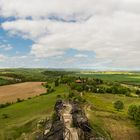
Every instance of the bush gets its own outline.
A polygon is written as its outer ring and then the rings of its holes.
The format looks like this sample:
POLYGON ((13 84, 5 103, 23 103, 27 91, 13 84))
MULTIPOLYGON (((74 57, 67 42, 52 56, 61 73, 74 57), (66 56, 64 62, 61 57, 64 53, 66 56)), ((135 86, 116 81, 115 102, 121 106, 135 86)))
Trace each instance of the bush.
POLYGON ((128 113, 129 117, 135 121, 137 125, 139 125, 140 127, 140 105, 138 106, 134 105, 130 105, 132 106, 129 106, 128 113))
POLYGON ((61 98, 61 95, 57 95, 57 98, 61 98))
POLYGON ((136 114, 135 112, 134 118, 136 122, 136 123, 140 125, 140 106, 138 106, 137 109, 136 114))
POLYGON ((140 95, 140 90, 136 90, 136 94, 139 95, 140 95))
POLYGON ((0 104, 0 108, 4 108, 5 106, 5 104, 0 104))
POLYGON ((19 98, 18 97, 16 102, 18 103, 23 101, 23 100, 19 98))
POLYGON ((2 104, 0 104, 0 108, 3 108, 8 106, 12 104, 13 103, 6 102, 8 103, 2 104))
POLYGON ((59 86, 59 79, 56 79, 55 82, 55 87, 59 86))
POLYGON ((115 107, 118 111, 123 109, 124 107, 124 106, 123 102, 118 100, 118 102, 117 100, 114 104, 114 109, 115 107))
POLYGON ((131 105, 130 107, 129 105, 128 114, 130 117, 130 118, 135 119, 135 117, 137 110, 137 106, 135 105, 131 105))
POLYGON ((69 98, 73 98, 75 95, 75 93, 71 92, 70 92, 68 96, 69 98))
POLYGON ((5 119, 9 117, 8 114, 2 114, 2 118, 5 119))

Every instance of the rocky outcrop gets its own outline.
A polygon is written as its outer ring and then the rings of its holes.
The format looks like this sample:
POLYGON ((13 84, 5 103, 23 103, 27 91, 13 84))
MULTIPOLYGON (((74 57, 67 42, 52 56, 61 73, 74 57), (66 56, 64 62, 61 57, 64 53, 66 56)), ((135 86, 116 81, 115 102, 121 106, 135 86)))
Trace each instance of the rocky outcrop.
POLYGON ((73 124, 75 128, 76 127, 78 129, 78 133, 80 140, 92 140, 97 139, 97 137, 93 132, 91 127, 85 114, 81 108, 78 104, 78 103, 75 102, 71 105, 73 106, 72 109, 71 113, 72 113, 73 124))
POLYGON ((52 122, 51 128, 49 129, 50 130, 46 129, 43 135, 39 136, 38 136, 37 140, 64 140, 63 136, 64 130, 64 123, 62 119, 61 120, 61 115, 60 111, 61 112, 63 108, 63 104, 62 100, 57 100, 57 101, 54 107, 54 116, 52 122))
POLYGON ((55 115, 54 115, 51 127, 49 128, 51 129, 46 129, 43 135, 40 136, 39 135, 37 140, 106 140, 96 136, 92 130, 92 129, 84 112, 80 106, 77 102, 72 102, 70 103, 68 102, 64 104, 62 100, 58 100, 55 105, 54 108, 55 115))

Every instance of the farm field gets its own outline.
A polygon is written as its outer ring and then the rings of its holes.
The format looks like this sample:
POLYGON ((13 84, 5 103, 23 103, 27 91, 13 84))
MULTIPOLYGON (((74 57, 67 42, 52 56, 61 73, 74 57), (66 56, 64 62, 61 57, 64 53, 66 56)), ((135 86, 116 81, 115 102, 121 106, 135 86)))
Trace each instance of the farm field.
POLYGON ((105 131, 106 133, 104 134, 111 138, 109 139, 118 140, 139 140, 140 138, 140 132, 138 128, 134 126, 133 122, 131 122, 127 115, 128 107, 133 104, 138 105, 140 105, 140 98, 138 98, 124 97, 119 95, 103 94, 91 94, 89 93, 84 95, 84 98, 88 101, 89 105, 85 108, 86 113, 87 113, 90 120, 92 124, 97 130, 102 132, 103 130, 107 130, 105 131), (125 108, 121 111, 119 111, 119 112, 114 109, 113 104, 116 100, 120 100, 124 102, 125 106, 125 108))
POLYGON ((115 72, 111 73, 110 71, 110 73, 104 72, 105 73, 93 72, 89 73, 85 72, 80 72, 82 73, 78 73, 79 76, 84 77, 97 78, 109 81, 121 82, 122 83, 136 85, 140 85, 140 73, 138 72, 128 73, 130 72, 120 72, 122 73, 118 72, 119 73, 115 72))
POLYGON ((48 94, 36 97, 33 98, 25 101, 14 104, 5 108, 0 109, 0 140, 21 140, 25 139, 32 140, 34 139, 34 134, 38 132, 37 125, 38 121, 39 121, 46 118, 51 116, 53 111, 54 105, 56 101, 57 97, 58 94, 62 96, 68 93, 68 88, 62 85, 62 86, 57 87, 55 92, 48 94), (7 118, 3 118, 4 113, 5 114, 7 115, 7 118))
POLYGON ((41 86, 42 82, 26 82, 24 83, 13 84, 11 85, 0 86, 0 103, 13 102, 14 102, 18 99, 16 98, 25 99, 26 99, 30 97, 34 97, 34 96, 42 94, 40 93, 45 93, 46 91, 46 87, 45 89, 42 85, 41 86))
POLYGON ((6 76, 11 78, 9 80, 17 78, 21 78, 22 81, 12 84, 0 86, 0 104, 4 104, 8 102, 15 102, 15 103, 0 108, 0 140, 34 140, 36 135, 39 131, 44 131, 44 129, 38 122, 48 119, 52 120, 54 111, 54 106, 58 98, 62 98, 64 100, 77 100, 81 101, 84 99, 85 102, 81 102, 81 106, 82 106, 94 131, 98 134, 104 137, 108 140, 140 140, 140 130, 138 126, 136 126, 135 122, 129 118, 128 114, 128 110, 130 105, 140 105, 140 100, 139 91, 137 95, 135 90, 139 90, 139 73, 130 72, 116 73, 109 73, 93 72, 89 74, 75 71, 73 72, 53 70, 39 69, 9 69, 5 70, 2 70, 1 77, 3 80, 6 76), (124 105, 123 109, 119 111, 114 108, 114 103, 119 100, 122 101, 124 105), (41 84, 46 81, 48 84, 45 88, 41 84), (16 102, 17 98, 26 99, 20 102, 16 102), (86 82, 82 82, 76 83, 77 79, 85 81, 86 82), (134 80, 135 84, 128 85, 133 82, 134 80), (45 93, 49 88, 50 92, 45 93), (101 91, 96 90, 97 88, 101 91), (127 81, 126 83, 123 81, 127 81), (122 92, 121 94, 118 92, 122 92))
MULTIPOLYGON (((114 72, 108 71, 103 72, 93 71, 89 71, 91 72, 85 71, 67 71, 61 70, 63 71, 58 70, 42 69, 4 69, 2 70, 1 68, 0 73, 0 80, 6 82, 6 80, 11 80, 16 77, 15 76, 15 75, 18 77, 22 79, 24 80, 22 81, 44 81, 49 80, 56 76, 67 75, 80 77, 97 78, 109 81, 114 81, 123 83, 128 84, 136 85, 140 85, 140 72, 136 72, 122 71, 121 72, 117 71, 112 71, 114 72), (44 73, 45 72, 47 73, 44 73)), ((1 85, 1 81, 0 83, 1 85)))

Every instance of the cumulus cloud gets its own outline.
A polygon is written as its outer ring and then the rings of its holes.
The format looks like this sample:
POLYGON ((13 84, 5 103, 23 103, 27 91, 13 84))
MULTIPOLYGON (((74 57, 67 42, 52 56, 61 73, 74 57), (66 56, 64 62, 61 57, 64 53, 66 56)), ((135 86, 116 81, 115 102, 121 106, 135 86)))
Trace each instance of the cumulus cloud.
MULTIPOLYGON (((6 18, 9 17, 13 17, 16 19, 11 21, 6 21, 2 23, 1 27, 8 32, 13 35, 18 35, 24 38, 27 38, 33 41, 34 43, 31 47, 30 55, 32 55, 38 58, 44 58, 56 56, 63 56, 67 50, 72 49, 79 51, 89 51, 95 53, 95 58, 91 59, 86 59, 89 63, 85 62, 84 66, 90 67, 99 66, 103 66, 118 68, 138 68, 140 64, 139 60, 140 58, 140 46, 139 48, 140 40, 140 1, 138 0, 75 0, 36 0, 37 1, 31 0, 30 1, 24 0, 0 0, 0 15, 6 18)), ((76 54, 75 57, 88 57, 88 56, 80 54, 76 54)), ((67 61, 67 63, 71 64, 75 63, 72 61, 67 61)), ((83 66, 80 64, 74 59, 78 65, 83 66)))
POLYGON ((10 44, 0 44, 0 49, 4 49, 2 50, 7 51, 14 49, 13 48, 10 44))
POLYGON ((88 56, 89 55, 81 54, 76 54, 75 57, 80 58, 87 58, 88 56))
POLYGON ((45 45, 35 44, 32 46, 31 54, 34 55, 39 58, 43 58, 48 57, 57 56, 61 55, 60 56, 64 54, 64 51, 61 51, 56 49, 45 47, 43 46, 45 45))
POLYGON ((2 16, 8 17, 13 16, 17 18, 21 18, 30 17, 34 18, 47 17, 51 15, 55 15, 60 16, 64 18, 79 17, 83 18, 82 14, 83 15, 87 15, 95 13, 106 12, 108 12, 116 7, 120 0, 105 0, 107 1, 101 0, 76 0, 78 1, 73 0, 69 1, 70 0, 34 0, 36 1, 32 0, 28 1, 28 0, 6 0, 2 0, 0 1, 1 9, 0 7, 1 11, 0 12, 2 16))

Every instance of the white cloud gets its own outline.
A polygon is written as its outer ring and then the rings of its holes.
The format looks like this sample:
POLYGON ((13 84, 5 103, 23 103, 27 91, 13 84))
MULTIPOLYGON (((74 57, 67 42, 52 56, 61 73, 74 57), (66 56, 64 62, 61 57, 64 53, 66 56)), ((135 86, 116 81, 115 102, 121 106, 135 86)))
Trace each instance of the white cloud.
POLYGON ((17 21, 5 22, 3 23, 2 26, 4 29, 9 31, 11 33, 9 34, 18 35, 22 34, 22 37, 26 38, 35 39, 36 39, 47 34, 48 33, 47 26, 46 26, 48 21, 45 22, 41 20, 15 20, 17 21))
POLYGON ((36 44, 35 44, 32 46, 31 55, 35 55, 36 57, 41 58, 49 57, 63 55, 64 53, 64 51, 60 51, 52 48, 44 47, 44 45, 36 44))
POLYGON ((73 0, 69 1, 69 0, 31 0, 11 0, 1 0, 0 3, 0 7, 1 11, 0 12, 2 16, 8 17, 13 16, 21 18, 30 17, 37 18, 49 16, 54 14, 66 18, 73 16, 77 16, 82 18, 81 14, 87 15, 95 13, 104 12, 108 12, 113 9, 118 5, 115 4, 119 4, 120 0, 105 0, 107 1, 101 0, 76 0, 78 1, 73 0))
POLYGON ((13 47, 9 44, 0 44, 0 50, 3 49, 4 51, 8 51, 13 49, 13 47))
MULTIPOLYGON (((0 15, 4 17, 13 17, 17 18, 16 20, 4 22, 2 25, 2 28, 10 33, 10 34, 22 36, 24 38, 30 39, 35 43, 31 46, 31 50, 30 54, 38 58, 44 58, 63 55, 69 49, 75 49, 79 51, 89 51, 95 53, 96 57, 92 60, 88 60, 88 65, 85 61, 85 66, 103 66, 125 68, 135 68, 139 67, 140 63, 139 61, 140 57, 140 7, 140 0, 75 0, 57 0, 29 0, 31 1, 23 0, 0 0, 0 15), (67 22, 69 21, 77 21, 75 22, 67 22), (25 19, 29 17, 32 19, 25 19), (51 21, 49 17, 53 19, 51 21)), ((74 57, 87 57, 81 54, 78 54, 74 57)), ((72 64, 74 61, 69 61, 68 63, 72 64)))
POLYGON ((103 14, 112 14, 113 11, 120 10, 127 10, 131 12, 140 12, 139 9, 140 4, 139 0, 93 0, 68 0, 22 0, 1 0, 0 3, 0 12, 2 16, 6 17, 15 16, 13 17, 23 18, 28 17, 37 18, 46 17, 51 15, 55 15, 60 16, 66 18, 76 17, 80 17, 83 18, 82 14, 83 15, 103 14))
POLYGON ((76 54, 75 57, 80 58, 87 58, 88 56, 89 55, 81 54, 76 54))

